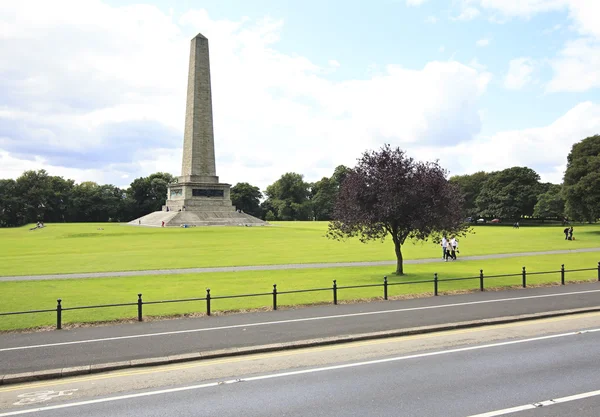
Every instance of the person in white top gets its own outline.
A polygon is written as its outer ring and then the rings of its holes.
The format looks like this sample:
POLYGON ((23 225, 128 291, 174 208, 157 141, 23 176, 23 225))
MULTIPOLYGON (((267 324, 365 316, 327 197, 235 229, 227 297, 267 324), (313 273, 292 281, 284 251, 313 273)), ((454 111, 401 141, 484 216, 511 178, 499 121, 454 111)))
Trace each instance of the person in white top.
POLYGON ((453 260, 456 260, 456 253, 458 249, 458 243, 455 237, 452 237, 449 243, 449 244, 451 248, 451 256, 453 260))
POLYGON ((442 239, 441 244, 441 246, 443 250, 443 259, 447 261, 447 257, 448 241, 445 235, 442 239))

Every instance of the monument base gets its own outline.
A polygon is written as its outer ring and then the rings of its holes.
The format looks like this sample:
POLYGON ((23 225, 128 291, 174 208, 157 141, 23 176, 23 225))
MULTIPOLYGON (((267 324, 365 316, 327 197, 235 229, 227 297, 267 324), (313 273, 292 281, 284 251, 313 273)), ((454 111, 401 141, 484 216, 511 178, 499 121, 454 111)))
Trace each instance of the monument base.
POLYGON ((198 177, 180 177, 178 183, 169 185, 168 192, 168 199, 161 211, 151 213, 128 223, 130 225, 140 226, 159 227, 163 226, 163 221, 165 227, 206 226, 266 226, 267 222, 237 210, 232 204, 230 197, 230 184, 218 183, 218 177, 211 177, 215 182, 197 182, 198 177))

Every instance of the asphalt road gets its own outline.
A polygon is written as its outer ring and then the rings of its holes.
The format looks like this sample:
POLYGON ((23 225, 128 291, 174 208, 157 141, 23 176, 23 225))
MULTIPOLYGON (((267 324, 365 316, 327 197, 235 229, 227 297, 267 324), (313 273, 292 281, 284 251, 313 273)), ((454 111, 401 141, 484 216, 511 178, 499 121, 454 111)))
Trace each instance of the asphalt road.
POLYGON ((284 360, 266 354, 262 363, 278 362, 278 369, 259 370, 260 363, 231 362, 228 369, 216 360, 207 368, 197 363, 194 374, 181 384, 185 370, 169 368, 148 370, 154 375, 139 375, 138 379, 171 380, 158 387, 143 389, 121 387, 119 391, 99 395, 93 392, 100 385, 116 387, 127 383, 129 376, 124 373, 95 380, 83 377, 67 382, 50 382, 0 390, 0 417, 16 415, 41 415, 49 417, 102 416, 238 416, 400 416, 486 417, 508 415, 522 417, 561 416, 595 417, 600 415, 600 374, 598 370, 600 351, 600 319, 597 314, 584 318, 576 317, 537 324, 515 324, 489 329, 472 329, 435 335, 420 335, 411 340, 373 341, 367 346, 335 347, 329 353, 320 349, 307 349, 305 353, 291 353, 292 359, 284 360), (294 358, 303 364, 309 356, 325 360, 321 365, 294 367, 294 358), (207 380, 201 376, 217 368, 231 376, 207 380), (65 395, 59 398, 43 399, 43 392, 65 395), (36 401, 28 404, 21 399, 36 397, 36 401), (377 356, 369 355, 373 350, 378 350, 377 356))
POLYGON ((313 307, 270 312, 144 323, 33 333, 4 334, 0 336, 0 375, 157 357, 237 347, 254 346, 335 336, 349 335, 465 321, 569 309, 600 306, 600 285, 593 283, 566 286, 480 293, 409 300, 313 307))

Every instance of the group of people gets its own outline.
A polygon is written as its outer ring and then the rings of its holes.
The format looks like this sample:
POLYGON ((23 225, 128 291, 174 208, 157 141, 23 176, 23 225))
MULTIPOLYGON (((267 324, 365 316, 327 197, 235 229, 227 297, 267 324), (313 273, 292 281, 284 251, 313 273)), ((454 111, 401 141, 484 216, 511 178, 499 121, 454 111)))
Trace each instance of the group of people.
POLYGON ((29 230, 33 230, 40 229, 45 227, 44 223, 42 221, 38 221, 35 227, 29 229, 29 230))
POLYGON ((449 241, 446 236, 443 236, 442 240, 440 244, 443 250, 443 258, 447 263, 448 259, 456 260, 457 258, 456 254, 459 253, 458 248, 458 241, 453 235, 449 241))
POLYGON ((573 236, 573 228, 572 226, 564 229, 563 233, 565 234, 565 240, 575 240, 573 236))

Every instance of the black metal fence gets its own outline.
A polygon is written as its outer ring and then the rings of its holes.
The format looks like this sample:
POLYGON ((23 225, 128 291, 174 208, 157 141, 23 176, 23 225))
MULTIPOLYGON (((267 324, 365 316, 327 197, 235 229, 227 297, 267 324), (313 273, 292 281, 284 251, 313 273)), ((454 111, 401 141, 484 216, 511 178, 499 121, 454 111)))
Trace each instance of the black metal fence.
POLYGON ((88 306, 62 307, 62 299, 58 299, 56 308, 52 309, 0 313, 0 316, 4 316, 56 312, 56 329, 62 329, 62 316, 64 311, 118 307, 137 306, 137 321, 143 321, 143 305, 204 301, 206 305, 206 315, 211 316, 211 300, 256 297, 272 297, 272 310, 277 310, 279 296, 290 294, 330 291, 332 295, 333 304, 338 305, 338 292, 341 290, 376 287, 383 287, 383 300, 388 300, 388 289, 390 286, 433 283, 433 295, 438 297, 440 290, 440 285, 446 282, 458 281, 477 280, 479 284, 479 291, 485 291, 485 279, 516 277, 521 277, 522 287, 527 288, 527 277, 533 275, 560 274, 560 284, 565 285, 566 274, 575 272, 596 271, 598 283, 600 280, 600 260, 597 267, 590 268, 566 270, 563 263, 560 270, 537 272, 527 272, 526 267, 522 267, 522 271, 516 274, 485 275, 483 270, 479 270, 479 275, 470 277, 439 279, 436 272, 432 280, 406 281, 390 283, 385 275, 381 284, 373 284, 346 286, 338 286, 336 279, 331 287, 283 291, 277 291, 277 285, 273 284, 272 291, 262 293, 220 296, 212 296, 210 288, 206 289, 206 297, 170 300, 150 301, 143 301, 141 292, 138 296, 137 302, 88 306))

